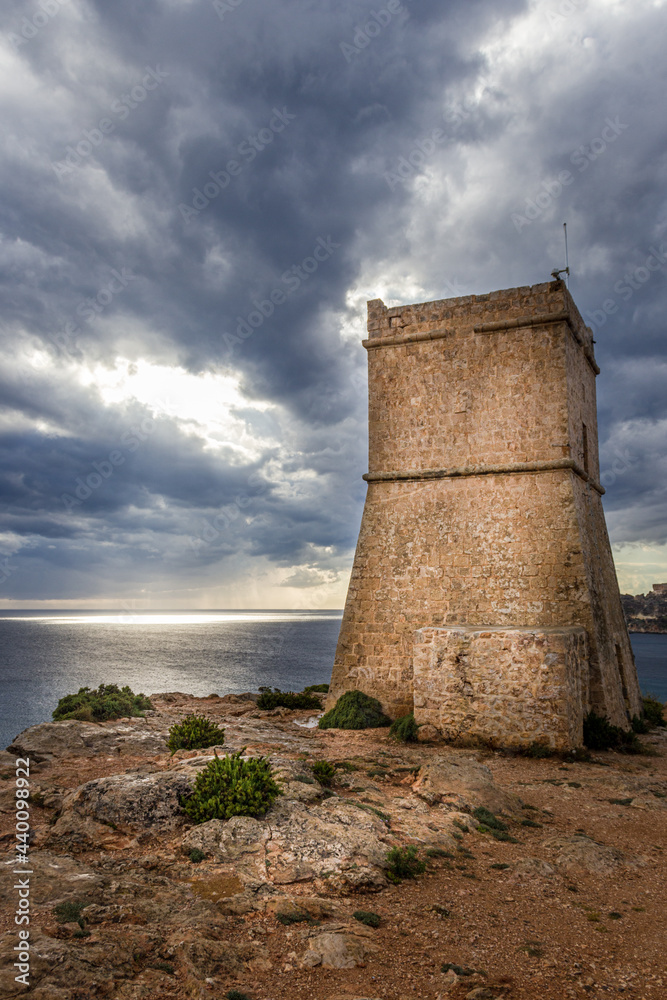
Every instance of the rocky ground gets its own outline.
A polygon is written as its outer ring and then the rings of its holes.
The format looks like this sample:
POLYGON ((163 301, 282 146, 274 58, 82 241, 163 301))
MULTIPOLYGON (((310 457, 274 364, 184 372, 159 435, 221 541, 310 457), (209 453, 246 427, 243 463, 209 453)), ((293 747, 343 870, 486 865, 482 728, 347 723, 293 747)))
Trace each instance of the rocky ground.
POLYGON ((56 1000, 223 997, 234 988, 256 1000, 350 1000, 354 998, 448 1000, 559 1000, 582 997, 665 998, 665 936, 667 733, 658 731, 642 738, 647 755, 596 754, 588 764, 526 758, 435 744, 396 745, 385 730, 347 732, 306 728, 309 712, 259 712, 253 700, 239 696, 202 699, 176 694, 154 696, 155 710, 145 718, 104 723, 60 722, 28 728, 0 758, 0 849, 3 855, 0 996, 56 1000), (192 710, 209 716, 226 729, 225 748, 269 755, 285 791, 263 820, 240 818, 194 826, 181 812, 179 801, 213 751, 166 753, 165 738, 171 724, 192 710), (28 991, 14 982, 14 776, 16 757, 30 757, 33 839, 30 849, 32 984, 28 991), (387 878, 385 853, 394 845, 416 844, 429 864, 424 875, 393 885, 387 878), (479 831, 471 812, 480 805, 503 817, 512 838, 503 842, 479 831), (320 758, 345 765, 329 791, 314 781, 310 765, 320 758), (378 928, 366 926, 352 915, 361 909, 381 916, 378 928), (81 921, 59 922, 63 902, 75 904, 81 921), (206 855, 198 864, 189 859, 194 847, 206 855))

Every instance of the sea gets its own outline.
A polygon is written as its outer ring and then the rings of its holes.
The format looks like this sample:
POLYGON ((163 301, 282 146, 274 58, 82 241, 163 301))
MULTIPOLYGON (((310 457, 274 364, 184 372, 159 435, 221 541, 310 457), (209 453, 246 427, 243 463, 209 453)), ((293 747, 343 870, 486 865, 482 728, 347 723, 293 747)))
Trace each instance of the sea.
MULTIPOLYGON (((129 686, 137 693, 180 691, 200 696, 256 691, 261 685, 298 691, 311 684, 329 682, 342 611, 260 611, 142 612, 120 613, 105 611, 0 611, 0 747, 6 747, 25 727, 50 720, 59 698, 84 686, 94 688, 103 682, 129 686)), ((631 634, 642 691, 667 702, 667 635, 631 634)))

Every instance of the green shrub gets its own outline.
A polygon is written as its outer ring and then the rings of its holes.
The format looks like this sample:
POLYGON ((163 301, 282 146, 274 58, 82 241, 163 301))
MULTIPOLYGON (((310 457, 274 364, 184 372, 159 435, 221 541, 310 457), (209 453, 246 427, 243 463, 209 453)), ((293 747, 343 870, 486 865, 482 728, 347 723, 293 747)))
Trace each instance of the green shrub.
POLYGON ((387 852, 385 859, 389 876, 392 880, 411 879, 422 873, 426 870, 426 863, 418 857, 418 850, 413 844, 406 847, 394 847, 387 852))
POLYGON ((319 720, 319 728, 325 729, 332 728, 357 730, 361 729, 385 727, 390 725, 390 720, 383 712, 379 701, 358 690, 346 691, 339 699, 334 707, 319 720))
POLYGON ((413 742, 417 742, 419 728, 415 720, 413 712, 397 719, 391 724, 390 731, 390 735, 396 739, 404 743, 413 742))
POLYGON ((644 716, 649 725, 653 727, 663 727, 667 725, 664 716, 664 705, 652 695, 648 695, 643 698, 643 706, 644 716))
POLYGON ((120 690, 116 684, 101 684, 96 691, 86 687, 80 688, 77 694, 70 694, 60 699, 52 715, 55 721, 74 720, 97 722, 124 717, 143 716, 143 712, 153 708, 150 700, 142 694, 136 694, 126 685, 120 690))
POLYGON ((301 923, 305 922, 311 924, 317 923, 313 919, 307 912, 298 910, 287 912, 280 912, 276 913, 276 919, 282 924, 288 926, 297 923, 301 923))
POLYGON ((320 784, 326 787, 331 786, 336 774, 336 770, 334 766, 327 761, 316 761, 313 765, 312 769, 315 777, 320 784))
POLYGON ((173 964, 167 962, 159 961, 149 966, 149 968, 159 971, 161 971, 169 975, 175 975, 175 968, 173 964))
POLYGON ((555 753, 551 748, 544 744, 539 742, 533 742, 522 751, 522 755, 534 759, 543 759, 551 756, 555 753))
POLYGON ((322 683, 320 684, 311 685, 303 689, 305 694, 328 693, 329 689, 329 684, 322 683))
POLYGON ((627 753, 642 753, 642 747, 634 732, 624 730, 612 724, 604 717, 592 710, 585 716, 583 725, 584 743, 588 749, 600 751, 605 750, 614 750, 627 753))
POLYGON ((206 748, 224 744, 225 731, 216 724, 204 716, 193 714, 187 714, 180 723, 176 723, 170 728, 167 743, 167 747, 173 755, 179 748, 188 750, 206 748))
POLYGON ((634 715, 631 720, 631 727, 633 732, 637 734, 646 734, 650 731, 651 727, 645 717, 643 716, 634 715))
POLYGON ((196 864, 201 863, 205 859, 206 855, 203 851, 198 848, 193 848, 189 853, 189 859, 192 863, 196 864))
POLYGON ((508 829, 507 825, 492 812, 486 808, 480 806, 473 811, 473 815, 480 823, 489 828, 498 830, 499 831, 507 831, 508 829))
POLYGON ((305 693, 298 694, 291 692, 286 693, 278 691, 272 692, 268 691, 264 691, 260 696, 257 702, 257 708, 264 710, 269 710, 279 707, 284 707, 295 710, 306 709, 321 709, 321 704, 320 699, 311 694, 305 693))
POLYGON ((282 792, 274 780, 268 760, 263 757, 242 760, 243 749, 235 754, 221 758, 216 755, 196 777, 195 786, 191 796, 180 802, 186 814, 197 823, 202 823, 214 818, 226 820, 236 815, 259 817, 264 815, 274 801, 282 792))
POLYGON ((390 824, 391 818, 389 814, 376 807, 368 802, 361 802, 347 799, 343 799, 342 802, 352 805, 362 810, 375 815, 383 821, 388 827, 390 824))
POLYGON ((53 913, 58 923, 78 923, 81 929, 84 929, 84 920, 82 916, 82 911, 87 904, 82 902, 65 901, 56 905, 53 909, 53 913))
POLYGON ((490 834, 496 840, 513 843, 519 842, 509 834, 507 825, 492 812, 484 807, 478 807, 473 812, 473 816, 478 820, 479 824, 477 828, 478 832, 490 834))
POLYGON ((365 925, 376 928, 381 924, 381 916, 371 911, 365 911, 359 910, 352 914, 353 918, 365 925))
POLYGON ((228 991, 225 995, 226 1000, 251 1000, 251 998, 246 994, 234 989, 228 991))

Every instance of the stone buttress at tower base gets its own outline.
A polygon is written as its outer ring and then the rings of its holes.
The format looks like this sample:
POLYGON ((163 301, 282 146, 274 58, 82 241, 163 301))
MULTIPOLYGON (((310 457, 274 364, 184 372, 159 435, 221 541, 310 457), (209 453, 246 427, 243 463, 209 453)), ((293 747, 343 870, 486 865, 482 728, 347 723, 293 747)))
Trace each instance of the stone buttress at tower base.
POLYGON ((582 718, 591 707, 624 729, 641 709, 641 699, 602 508, 599 476, 595 379, 598 372, 591 335, 562 281, 392 309, 377 299, 368 304, 369 456, 368 491, 335 660, 327 708, 346 690, 358 688, 377 698, 392 718, 414 710, 417 721, 430 723, 449 738, 473 737, 499 745, 527 745, 538 742, 560 749, 581 745, 582 718))
POLYGON ((542 629, 471 627, 425 628, 416 632, 413 661, 415 718, 438 729, 445 738, 455 740, 474 738, 500 745, 528 745, 540 743, 557 751, 582 745, 584 707, 588 698, 588 647, 586 631, 582 627, 542 629))

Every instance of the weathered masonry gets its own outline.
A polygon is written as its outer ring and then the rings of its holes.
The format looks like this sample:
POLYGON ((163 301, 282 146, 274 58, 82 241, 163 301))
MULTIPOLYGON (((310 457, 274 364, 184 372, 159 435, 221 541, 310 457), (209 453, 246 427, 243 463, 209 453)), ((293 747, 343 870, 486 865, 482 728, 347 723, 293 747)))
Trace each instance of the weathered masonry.
POLYGON ((378 698, 392 718, 414 710, 418 722, 431 724, 449 738, 474 737, 505 745, 523 745, 538 741, 560 749, 582 744, 582 716, 591 707, 624 728, 642 706, 602 508, 599 478, 595 377, 598 373, 591 336, 563 282, 556 282, 389 309, 379 299, 368 303, 369 453, 368 492, 335 660, 328 706, 347 689, 358 688, 378 698))

